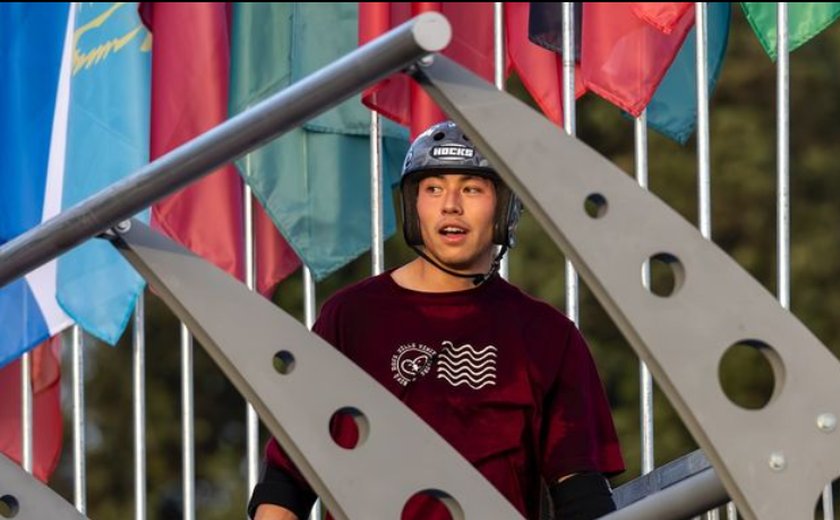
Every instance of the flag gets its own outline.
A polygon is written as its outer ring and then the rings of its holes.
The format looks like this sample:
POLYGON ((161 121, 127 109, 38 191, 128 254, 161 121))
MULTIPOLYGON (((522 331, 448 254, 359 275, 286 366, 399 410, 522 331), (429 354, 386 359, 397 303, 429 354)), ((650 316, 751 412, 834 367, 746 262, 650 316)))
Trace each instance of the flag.
POLYGON ((656 28, 665 34, 672 34, 681 19, 689 9, 694 8, 694 3, 682 2, 656 3, 651 2, 645 3, 641 3, 637 2, 632 4, 632 11, 637 17, 656 28))
MULTIPOLYGON (((225 121, 227 117, 230 56, 230 3, 144 3, 141 7, 142 18, 154 35, 152 69, 151 156, 156 158, 225 121)), ((204 258, 241 280, 244 276, 243 203, 243 185, 235 166, 228 165, 155 204, 152 213, 152 225, 204 258)), ((288 247, 276 233, 259 221, 264 216, 257 216, 261 239, 257 241, 257 264, 263 273, 274 273, 278 280, 259 276, 262 293, 267 293, 281 277, 288 275, 297 265, 288 247)))
MULTIPOLYGON (((69 84, 70 56, 73 22, 69 3, 2 3, 0 7, 0 18, 5 26, 0 36, 0 139, 8 149, 0 158, 0 245, 55 215, 59 210, 69 84)), ((16 462, 21 463, 21 385, 20 362, 10 362, 73 323, 62 311, 56 299, 56 267, 54 261, 0 289, 0 321, 4 329, 0 341, 0 416, 0 451, 16 462)), ((32 353, 33 411, 33 470, 36 477, 46 482, 55 469, 62 447, 62 419, 60 410, 59 357, 59 339, 55 337, 32 353)))
MULTIPOLYGON (((534 3, 508 2, 504 4, 506 45, 509 67, 516 71, 526 89, 536 102, 544 114, 553 122, 559 126, 563 125, 563 101, 562 96, 563 74, 561 50, 562 42, 560 27, 562 14, 559 3, 534 3)), ((575 99, 585 94, 585 88, 581 80, 579 65, 575 65, 575 99)), ((579 41, 580 29, 578 25, 575 40, 579 41)), ((576 4, 576 16, 580 11, 580 4, 576 4)))
MULTIPOLYGON (((424 12, 437 11, 445 15, 453 28, 453 40, 442 53, 492 83, 494 76, 494 27, 493 4, 481 2, 468 3, 452 2, 414 2, 410 3, 396 2, 383 3, 363 2, 359 4, 359 45, 366 43, 391 29, 424 12)), ((362 99, 364 104, 400 124, 410 127, 412 138, 428 127, 447 118, 426 93, 405 74, 397 74, 364 91, 362 99)))
MULTIPOLYGON (((837 19, 840 14, 840 3, 788 3, 788 27, 789 51, 793 51, 820 33, 837 19)), ((775 61, 777 53, 777 3, 756 3, 742 2, 742 8, 748 20, 768 55, 775 61)))
MULTIPOLYGON (((692 27, 683 45, 647 108, 648 126, 684 145, 695 129, 697 123, 696 56, 696 27, 692 27)), ((727 48, 731 13, 730 3, 708 3, 707 31, 708 93, 710 97, 714 90, 727 48)))
MULTIPOLYGON (((33 350, 31 356, 33 427, 33 474, 43 482, 47 482, 57 466, 61 453, 63 434, 63 428, 61 411, 60 358, 61 336, 55 336, 33 350)), ((22 461, 22 424, 20 359, 0 369, 0 432, 0 451, 19 465, 22 461)))
POLYGON ((684 41, 688 32, 694 23, 694 10, 688 9, 673 28, 671 34, 666 34, 636 16, 632 11, 638 3, 610 3, 590 2, 585 4, 583 11, 581 66, 582 78, 587 89, 606 99, 636 117, 646 108, 684 41))
MULTIPOLYGON (((65 130, 69 66, 69 52, 65 45, 68 34, 68 3, 41 4, 0 3, 0 18, 5 26, 0 35, 0 138, 8 152, 0 154, 0 245, 57 214, 60 201, 61 178, 65 130)), ((3 333, 0 339, 0 367, 56 334, 73 322, 61 311, 56 300, 56 267, 53 261, 0 289, 0 321, 3 325, 3 333)))
MULTIPOLYGON (((76 20, 73 47, 73 59, 65 173, 62 207, 69 208, 131 174, 148 162, 149 105, 151 73, 151 36, 139 20, 136 3, 74 3, 76 20)), ((58 266, 58 299, 64 310, 87 332, 112 345, 118 341, 129 321, 137 299, 146 283, 107 241, 90 240, 61 257, 58 266)), ((136 216, 148 223, 148 210, 136 216)))
MULTIPOLYGON (((371 247, 370 184, 370 112, 354 97, 236 162, 239 170, 288 242, 311 270, 316 280, 320 280, 357 257, 371 247)), ((238 3, 234 5, 230 113, 239 113, 355 49, 357 45, 358 3, 238 3)), ((391 186, 396 182, 407 146, 405 130, 383 119, 383 160, 385 179, 382 193, 385 237, 395 231, 391 186)))

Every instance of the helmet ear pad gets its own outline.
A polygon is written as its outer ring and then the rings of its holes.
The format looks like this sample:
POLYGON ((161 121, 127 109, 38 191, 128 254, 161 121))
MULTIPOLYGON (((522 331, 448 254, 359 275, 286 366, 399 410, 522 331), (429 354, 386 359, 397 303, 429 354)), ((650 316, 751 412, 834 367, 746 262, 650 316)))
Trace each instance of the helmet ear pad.
MULTIPOLYGON (((497 245, 512 247, 514 243, 514 233, 521 211, 521 204, 519 200, 507 186, 497 178, 487 176, 494 184, 496 192, 496 206, 493 225, 493 243, 497 245)), ((403 220, 403 232, 407 245, 419 247, 424 245, 417 205, 419 186, 421 180, 431 174, 423 175, 418 173, 403 177, 401 184, 401 204, 403 220)))

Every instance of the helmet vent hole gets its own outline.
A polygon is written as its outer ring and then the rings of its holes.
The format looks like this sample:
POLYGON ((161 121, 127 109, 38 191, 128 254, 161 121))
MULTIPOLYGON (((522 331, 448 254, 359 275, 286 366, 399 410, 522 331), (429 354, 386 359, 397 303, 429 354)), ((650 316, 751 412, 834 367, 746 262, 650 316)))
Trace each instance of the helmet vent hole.
POLYGON ((464 135, 462 134, 463 139, 466 141, 470 141, 469 137, 466 135, 464 135))
POLYGON ((433 137, 434 140, 436 141, 440 141, 445 138, 445 133, 443 132, 437 132, 433 137))

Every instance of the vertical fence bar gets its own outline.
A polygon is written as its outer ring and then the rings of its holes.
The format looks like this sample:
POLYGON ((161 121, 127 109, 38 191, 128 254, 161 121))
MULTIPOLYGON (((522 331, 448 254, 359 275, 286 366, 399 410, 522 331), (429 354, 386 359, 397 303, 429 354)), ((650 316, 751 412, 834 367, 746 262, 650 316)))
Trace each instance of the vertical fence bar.
MULTIPOLYGON (((710 145, 708 95, 707 25, 707 3, 697 1, 695 5, 696 39, 696 84, 698 112, 697 131, 698 183, 698 200, 699 228, 702 236, 710 241, 712 232, 711 225, 711 190, 710 145)), ((706 520, 718 520, 719 516, 718 510, 711 510, 706 515, 706 520)))
MULTIPOLYGON (((247 286, 251 291, 256 290, 256 241, 254 227, 254 203, 251 188, 246 183, 244 191, 244 206, 245 268, 245 281, 247 286)), ((259 477, 259 429, 260 425, 259 418, 254 408, 250 403, 246 403, 246 427, 247 477, 248 487, 246 492, 248 500, 256 485, 259 477)), ((251 156, 247 155, 245 159, 247 172, 250 172, 251 156)))
MULTIPOLYGON (((306 327, 311 330, 314 324, 316 316, 316 288, 314 278, 310 269, 305 264, 303 267, 304 289, 304 318, 306 327)), ((317 500, 313 507, 312 511, 310 515, 310 520, 322 520, 325 516, 325 512, 321 500, 317 500)))
MULTIPOLYGON (((494 84, 500 90, 505 90, 505 58, 504 35, 504 17, 503 2, 494 2, 494 84)), ((510 252, 508 251, 501 260, 499 273, 505 280, 509 279, 510 273, 510 252)))
POLYGON ((32 379, 32 355, 30 351, 22 356, 20 365, 21 385, 21 412, 22 416, 21 427, 21 456, 23 469, 31 474, 33 471, 33 402, 32 379))
POLYGON ((133 395, 134 427, 134 459, 135 481, 135 520, 146 520, 146 443, 145 426, 146 422, 145 413, 145 305, 143 292, 137 299, 134 316, 133 337, 133 395))
POLYGON ((86 514, 86 482, 85 459, 85 432, 84 393, 84 363, 83 354, 84 342, 83 332, 79 326, 73 326, 72 331, 72 375, 73 397, 73 443, 74 465, 74 505, 81 514, 86 514))
MULTIPOLYGON (((563 79, 563 101, 564 129, 569 135, 576 136, 575 93, 574 65, 575 65, 574 3, 564 2, 562 6, 563 13, 562 20, 562 30, 563 50, 562 57, 563 79)), ((566 314, 575 324, 579 325, 579 286, 578 277, 574 267, 570 261, 566 261, 565 267, 566 289, 566 314)))
MULTIPOLYGON (((641 470, 642 474, 650 473, 654 468, 655 463, 654 454, 653 390, 653 382, 651 373, 644 362, 640 362, 640 412, 641 442, 641 470)), ((647 133, 647 121, 646 110, 634 121, 635 167, 637 182, 642 189, 648 190, 648 156, 647 133)), ((645 288, 650 288, 650 265, 646 261, 642 271, 642 283, 645 288)))
POLYGON ((370 135, 371 185, 371 252, 372 272, 374 276, 382 273, 384 269, 384 235, 382 195, 383 189, 381 122, 379 114, 375 111, 371 111, 370 135))
POLYGON ((193 340, 189 330, 182 322, 181 326, 182 382, 182 438, 183 447, 182 452, 184 508, 183 513, 184 520, 195 520, 195 491, 194 487, 195 479, 194 454, 194 406, 193 383, 193 340))
POLYGON ((790 212, 789 185, 789 69, 788 36, 788 4, 780 1, 777 8, 777 40, 778 44, 777 73, 777 215, 778 298, 782 307, 786 309, 790 309, 790 261, 789 234, 790 212))

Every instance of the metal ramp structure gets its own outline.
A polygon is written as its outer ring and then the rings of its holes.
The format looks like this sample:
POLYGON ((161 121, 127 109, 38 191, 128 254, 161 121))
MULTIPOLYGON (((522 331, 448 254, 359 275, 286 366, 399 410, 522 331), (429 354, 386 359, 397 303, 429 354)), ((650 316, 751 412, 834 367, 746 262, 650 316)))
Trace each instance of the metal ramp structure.
MULTIPOLYGON (((658 198, 638 187, 603 156, 559 130, 532 109, 438 54, 452 38, 449 25, 440 14, 424 14, 147 166, 130 177, 0 248, 0 285, 4 285, 88 239, 99 236, 110 240, 190 329, 233 384, 248 399, 338 520, 398 518, 406 502, 417 493, 436 497, 447 506, 454 520, 521 518, 514 508, 439 436, 371 378, 296 321, 213 266, 130 217, 139 210, 325 110, 395 71, 406 70, 471 137, 566 255, 652 373, 712 465, 699 462, 689 478, 623 508, 605 518, 690 518, 732 498, 745 518, 752 520, 808 519, 825 484, 840 476, 836 418, 840 412, 840 364, 822 343, 734 261, 658 198), (746 410, 731 402, 714 380, 721 358, 731 346, 746 343, 760 350, 772 364, 777 386, 769 403, 761 410, 746 410), (671 293, 658 295, 642 286, 642 265, 653 258, 670 266, 676 283, 671 293), (328 434, 329 419, 338 412, 354 416, 363 439, 353 450, 339 447, 328 434), (417 449, 400 454, 412 472, 388 472, 395 450, 408 441, 417 449), (314 371, 336 382, 324 393, 314 371), (244 336, 253 347, 246 351, 240 348, 244 336)), ((82 518, 70 505, 5 460, 0 458, 0 517, 21 519, 82 518)))

